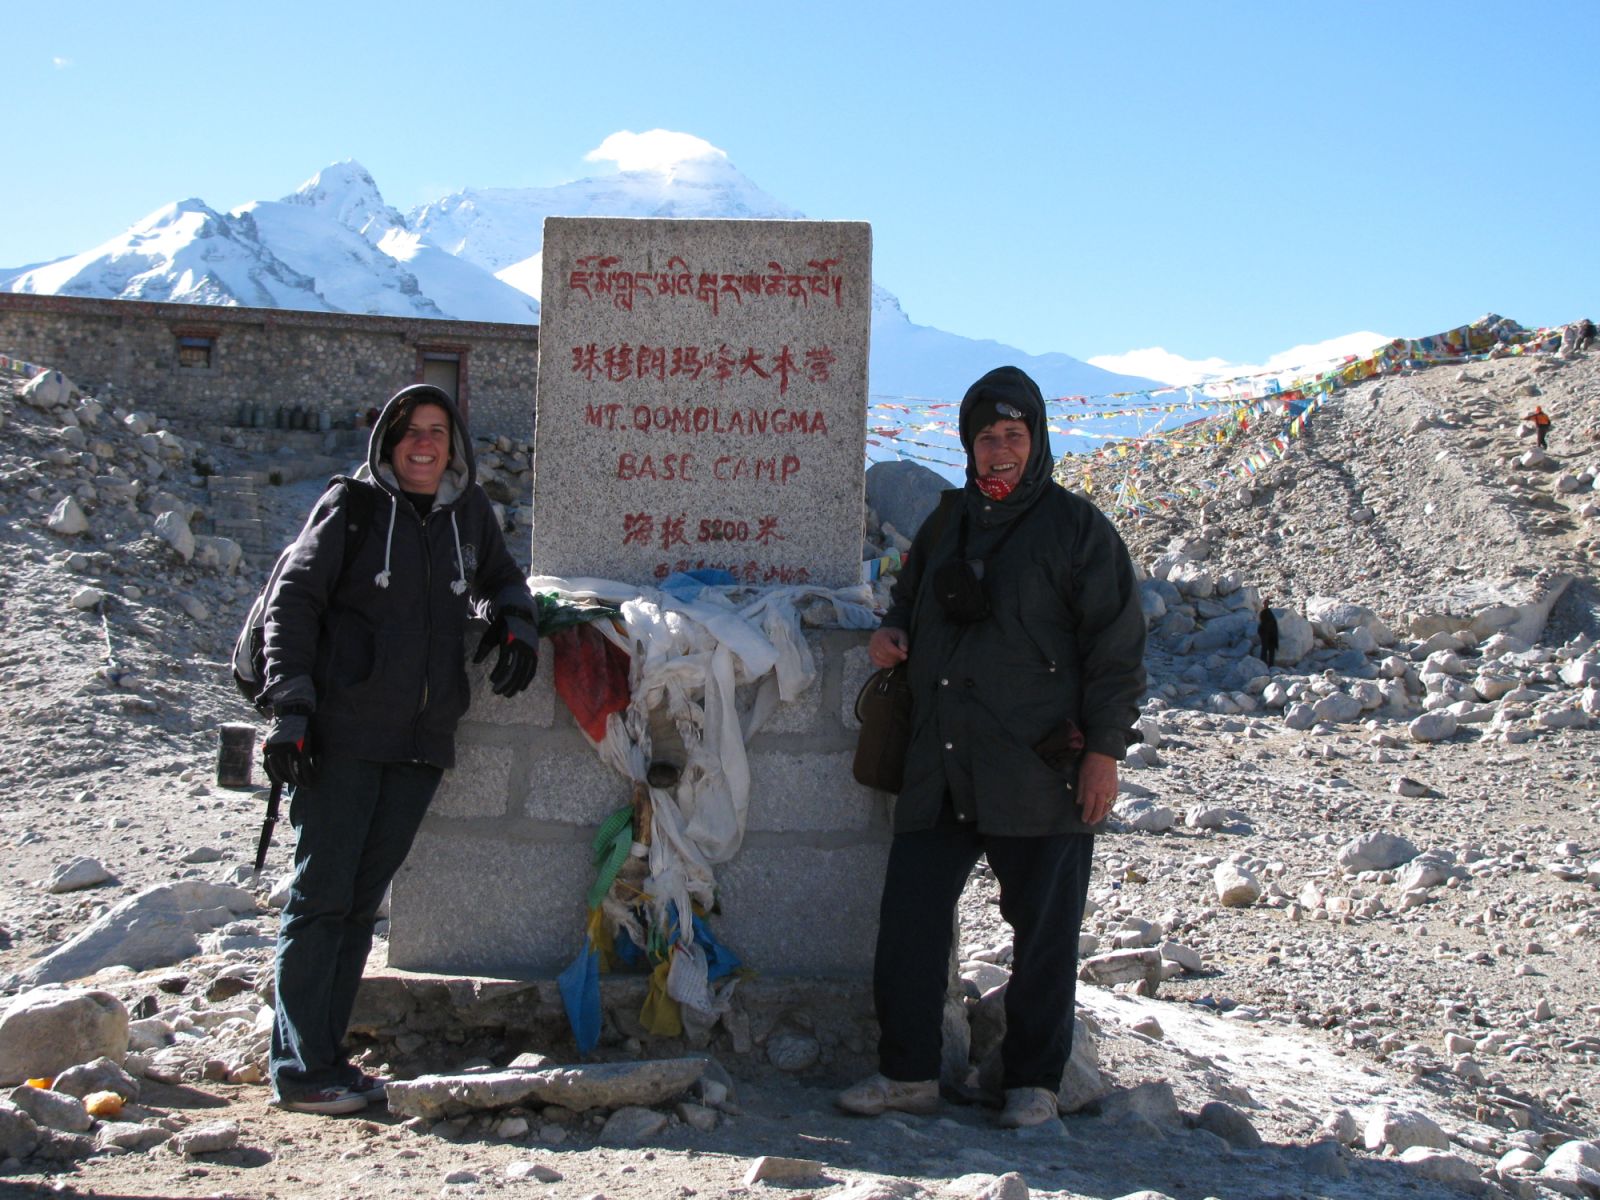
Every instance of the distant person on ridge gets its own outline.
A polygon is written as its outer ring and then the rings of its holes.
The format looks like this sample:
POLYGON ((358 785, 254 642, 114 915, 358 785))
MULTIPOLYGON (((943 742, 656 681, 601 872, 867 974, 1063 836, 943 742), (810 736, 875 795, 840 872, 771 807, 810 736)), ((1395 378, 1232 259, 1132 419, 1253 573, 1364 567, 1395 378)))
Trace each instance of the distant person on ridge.
POLYGON ((309 516, 267 602, 264 627, 266 695, 274 712, 262 755, 270 779, 291 786, 290 819, 297 836, 292 877, 277 944, 275 1016, 269 1063, 275 1104, 293 1111, 321 1114, 353 1113, 384 1096, 386 1083, 350 1064, 342 1045, 373 936, 375 916, 388 884, 405 859, 445 769, 454 764, 454 732, 471 699, 462 648, 469 618, 480 612, 493 620, 477 656, 500 651, 489 680, 496 694, 510 697, 527 686, 537 669, 536 606, 520 569, 507 551, 489 499, 477 482, 470 440, 453 400, 436 386, 414 385, 392 396, 372 427, 366 465, 328 489, 309 516))
POLYGON ((1521 418, 1526 422, 1531 422, 1535 429, 1537 444, 1540 449, 1546 448, 1548 432, 1552 423, 1550 416, 1543 411, 1542 406, 1536 405, 1534 411, 1521 418))
POLYGON ((874 976, 879 1072, 837 1095, 837 1106, 856 1115, 931 1111, 938 1106, 943 1015, 956 905, 971 870, 984 854, 999 884, 1001 914, 1014 930, 1013 972, 1005 996, 1006 1031, 1000 1051, 1004 1105, 996 1121, 1009 1129, 1053 1121, 1072 1040, 1077 947, 1092 865, 1094 835, 1116 798, 1118 763, 1139 735, 1134 728, 1144 687, 1145 624, 1133 564, 1112 523, 1093 505, 1053 481, 1043 396, 1034 381, 1016 367, 1000 367, 971 386, 960 406, 959 433, 968 457, 965 487, 948 491, 920 528, 884 619, 867 648, 874 667, 905 663, 913 699, 912 731, 882 894, 874 976))
POLYGON ((1277 620, 1272 610, 1270 599, 1263 598, 1258 621, 1258 632, 1264 660, 1269 668, 1275 667, 1275 659, 1279 644, 1279 629, 1277 620))

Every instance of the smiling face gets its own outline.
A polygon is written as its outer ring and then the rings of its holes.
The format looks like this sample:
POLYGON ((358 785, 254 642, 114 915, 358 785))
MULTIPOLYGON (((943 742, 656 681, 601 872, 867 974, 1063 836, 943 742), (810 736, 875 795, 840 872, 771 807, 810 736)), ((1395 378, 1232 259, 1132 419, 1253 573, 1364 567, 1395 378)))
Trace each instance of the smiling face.
POLYGON ((979 477, 992 476, 1003 480, 1013 486, 1020 482, 1031 451, 1031 436, 1027 425, 1022 420, 1002 419, 984 428, 974 437, 972 451, 976 473, 979 477))
POLYGON ((429 403, 420 403, 412 410, 404 430, 392 451, 391 463, 396 479, 404 491, 423 495, 434 495, 450 459, 451 451, 451 425, 449 415, 443 407, 429 403))

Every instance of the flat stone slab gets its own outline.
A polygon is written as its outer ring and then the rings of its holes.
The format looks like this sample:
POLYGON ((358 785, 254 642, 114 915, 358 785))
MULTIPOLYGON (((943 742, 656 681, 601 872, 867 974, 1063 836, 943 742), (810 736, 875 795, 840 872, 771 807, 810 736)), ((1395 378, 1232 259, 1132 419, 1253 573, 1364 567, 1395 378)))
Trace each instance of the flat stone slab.
POLYGON ((1436 633, 1470 629, 1480 640, 1504 632, 1529 643, 1538 641, 1553 607, 1574 578, 1570 575, 1557 573, 1530 579, 1511 579, 1462 584, 1431 594, 1407 600, 1407 626, 1411 635, 1422 639, 1436 633))
POLYGON ((411 1081, 392 1081, 386 1089, 389 1111, 399 1115, 435 1119, 532 1103, 557 1105, 577 1111, 595 1108, 613 1110, 631 1106, 648 1107, 675 1099, 689 1089, 709 1068, 708 1059, 692 1058, 572 1066, 531 1071, 501 1071, 456 1075, 429 1075, 411 1081))

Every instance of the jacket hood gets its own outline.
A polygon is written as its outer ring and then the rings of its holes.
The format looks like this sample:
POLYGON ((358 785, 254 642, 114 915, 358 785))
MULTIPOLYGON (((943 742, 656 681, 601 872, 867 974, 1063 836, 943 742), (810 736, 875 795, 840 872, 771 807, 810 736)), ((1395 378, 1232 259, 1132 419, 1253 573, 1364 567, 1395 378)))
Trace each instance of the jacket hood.
POLYGON ((1045 402, 1039 387, 1025 372, 1013 366, 1003 366, 987 372, 967 390, 960 407, 959 422, 960 441, 967 455, 966 478, 968 490, 976 492, 976 469, 972 453, 973 439, 980 430, 973 428, 973 412, 986 401, 1006 403, 1022 412, 1031 437, 1031 449, 1021 479, 1006 504, 1022 505, 1031 500, 1050 479, 1053 462, 1045 420, 1045 402))
POLYGON ((394 422, 401 405, 414 397, 418 403, 436 404, 448 413, 451 423, 451 458, 441 479, 435 498, 436 506, 448 506, 461 497, 476 480, 475 459, 465 424, 455 403, 448 393, 434 385, 417 384, 401 389, 387 401, 371 431, 366 462, 355 474, 356 479, 375 482, 397 497, 404 494, 390 464, 381 460, 384 437, 394 422))

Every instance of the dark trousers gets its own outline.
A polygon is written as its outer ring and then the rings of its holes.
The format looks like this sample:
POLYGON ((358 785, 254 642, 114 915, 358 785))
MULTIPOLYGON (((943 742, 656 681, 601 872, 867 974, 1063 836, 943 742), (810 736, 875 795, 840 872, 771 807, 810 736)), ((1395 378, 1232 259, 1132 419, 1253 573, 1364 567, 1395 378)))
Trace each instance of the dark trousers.
POLYGON ((403 862, 442 776, 441 768, 419 763, 381 763, 324 753, 315 783, 293 790, 290 817, 297 834, 294 877, 281 918, 276 963, 276 1013, 269 1066, 277 1093, 310 1092, 353 1081, 354 1073, 341 1047, 373 936, 376 914, 390 881, 403 862))
POLYGON ((875 1006, 880 1027, 879 1068, 887 1078, 903 1081, 931 1080, 939 1077, 942 1023, 955 905, 980 854, 985 854, 1000 886, 1001 913, 1014 932, 1012 974, 1005 997, 1007 1028, 1002 1046, 1003 1086, 1059 1089, 1072 1039, 1078 941, 1092 863, 1092 833, 1031 837, 984 837, 970 824, 943 823, 934 829, 896 835, 892 844, 881 905, 874 973, 875 1006))

